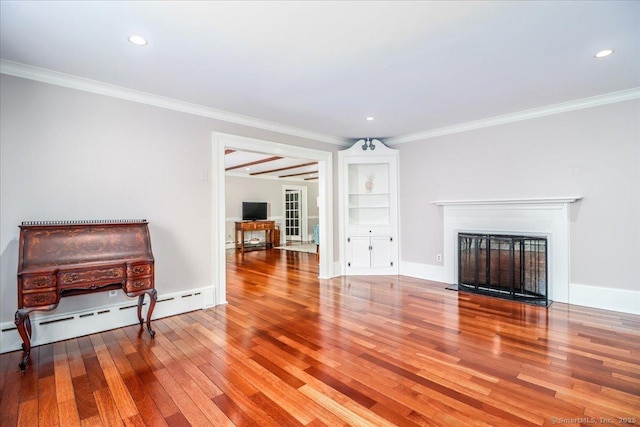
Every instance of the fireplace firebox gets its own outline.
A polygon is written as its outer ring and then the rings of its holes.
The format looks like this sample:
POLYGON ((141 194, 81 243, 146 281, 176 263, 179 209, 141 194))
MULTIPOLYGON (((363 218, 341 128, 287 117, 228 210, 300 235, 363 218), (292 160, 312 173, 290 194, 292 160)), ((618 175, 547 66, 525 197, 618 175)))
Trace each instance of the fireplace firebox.
POLYGON ((548 306, 547 241, 546 237, 487 234, 458 233, 458 290, 495 296, 503 298, 523 301, 548 306))

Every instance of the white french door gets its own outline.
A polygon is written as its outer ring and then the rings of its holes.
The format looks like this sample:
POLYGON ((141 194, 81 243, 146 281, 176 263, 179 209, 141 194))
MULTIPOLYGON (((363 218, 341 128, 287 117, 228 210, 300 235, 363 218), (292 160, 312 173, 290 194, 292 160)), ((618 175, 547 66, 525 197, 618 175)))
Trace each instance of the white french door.
POLYGON ((301 224, 301 191, 297 190, 287 189, 285 192, 285 236, 286 240, 302 241, 301 224))
POLYGON ((306 192, 306 187, 298 186, 283 186, 283 200, 284 204, 283 209, 284 215, 283 222, 285 239, 292 241, 302 241, 307 239, 307 215, 306 192))

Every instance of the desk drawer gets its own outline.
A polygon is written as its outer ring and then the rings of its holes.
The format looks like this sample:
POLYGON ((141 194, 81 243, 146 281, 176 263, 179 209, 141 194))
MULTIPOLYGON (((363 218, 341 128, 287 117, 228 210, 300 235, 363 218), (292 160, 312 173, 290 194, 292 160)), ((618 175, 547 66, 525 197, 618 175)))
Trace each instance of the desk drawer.
POLYGON ((125 276, 124 266, 117 266, 119 267, 98 268, 71 270, 58 273, 58 281, 61 287, 65 287, 84 284, 92 284, 103 283, 105 284, 121 282, 125 276))
POLYGON ((131 264, 127 265, 127 277, 132 278, 144 276, 153 275, 153 264, 149 263, 140 263, 138 264, 131 264))
POLYGON ((56 283, 55 276, 54 275, 43 275, 32 275, 34 276, 26 275, 22 275, 22 289, 25 290, 43 289, 53 287, 55 287, 56 283))
POLYGON ((144 290, 153 288, 153 278, 148 277, 146 278, 130 279, 126 281, 125 288, 125 292, 130 293, 144 290))
POLYGON ((267 230, 275 228, 275 221, 260 221, 258 222, 251 222, 237 223, 236 227, 237 231, 241 229, 245 231, 262 230, 267 230))
POLYGON ((47 292, 25 293, 22 296, 22 307, 34 307, 50 305, 58 303, 58 294, 54 291, 52 292, 47 292))

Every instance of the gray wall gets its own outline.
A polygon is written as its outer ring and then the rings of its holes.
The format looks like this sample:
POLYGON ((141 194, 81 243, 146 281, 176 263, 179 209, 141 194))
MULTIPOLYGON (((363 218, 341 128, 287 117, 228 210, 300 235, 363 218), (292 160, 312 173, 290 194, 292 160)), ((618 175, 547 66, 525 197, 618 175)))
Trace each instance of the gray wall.
MULTIPOLYGON (((212 182, 201 178, 204 170, 210 178, 212 159, 212 132, 216 131, 328 151, 338 151, 338 146, 141 104, 5 75, 0 75, 0 283, 0 322, 11 322, 17 306, 16 278, 18 225, 27 220, 148 218, 156 264, 156 282, 159 294, 213 285, 211 276, 212 232, 212 182)), ((63 299, 55 314, 113 302, 104 293, 63 299)))
POLYGON ((570 239, 570 283, 639 291, 640 256, 640 101, 634 100, 477 130, 393 146, 400 151, 400 175, 401 259, 407 262, 436 265, 436 254, 443 254, 443 224, 442 209, 429 202, 438 200, 499 199, 574 196, 584 196, 583 200, 571 205, 570 239))

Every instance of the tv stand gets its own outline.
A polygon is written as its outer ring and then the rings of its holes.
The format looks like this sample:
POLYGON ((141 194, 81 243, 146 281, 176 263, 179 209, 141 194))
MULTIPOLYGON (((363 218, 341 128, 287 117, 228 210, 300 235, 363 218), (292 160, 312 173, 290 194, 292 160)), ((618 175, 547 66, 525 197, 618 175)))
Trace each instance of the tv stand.
POLYGON ((246 231, 265 231, 265 248, 273 248, 273 236, 275 229, 275 221, 263 220, 256 220, 254 221, 247 221, 235 222, 235 234, 236 250, 240 250, 243 254, 245 250, 245 240, 244 235, 246 231), (238 239, 238 234, 240 234, 240 239, 238 239))

